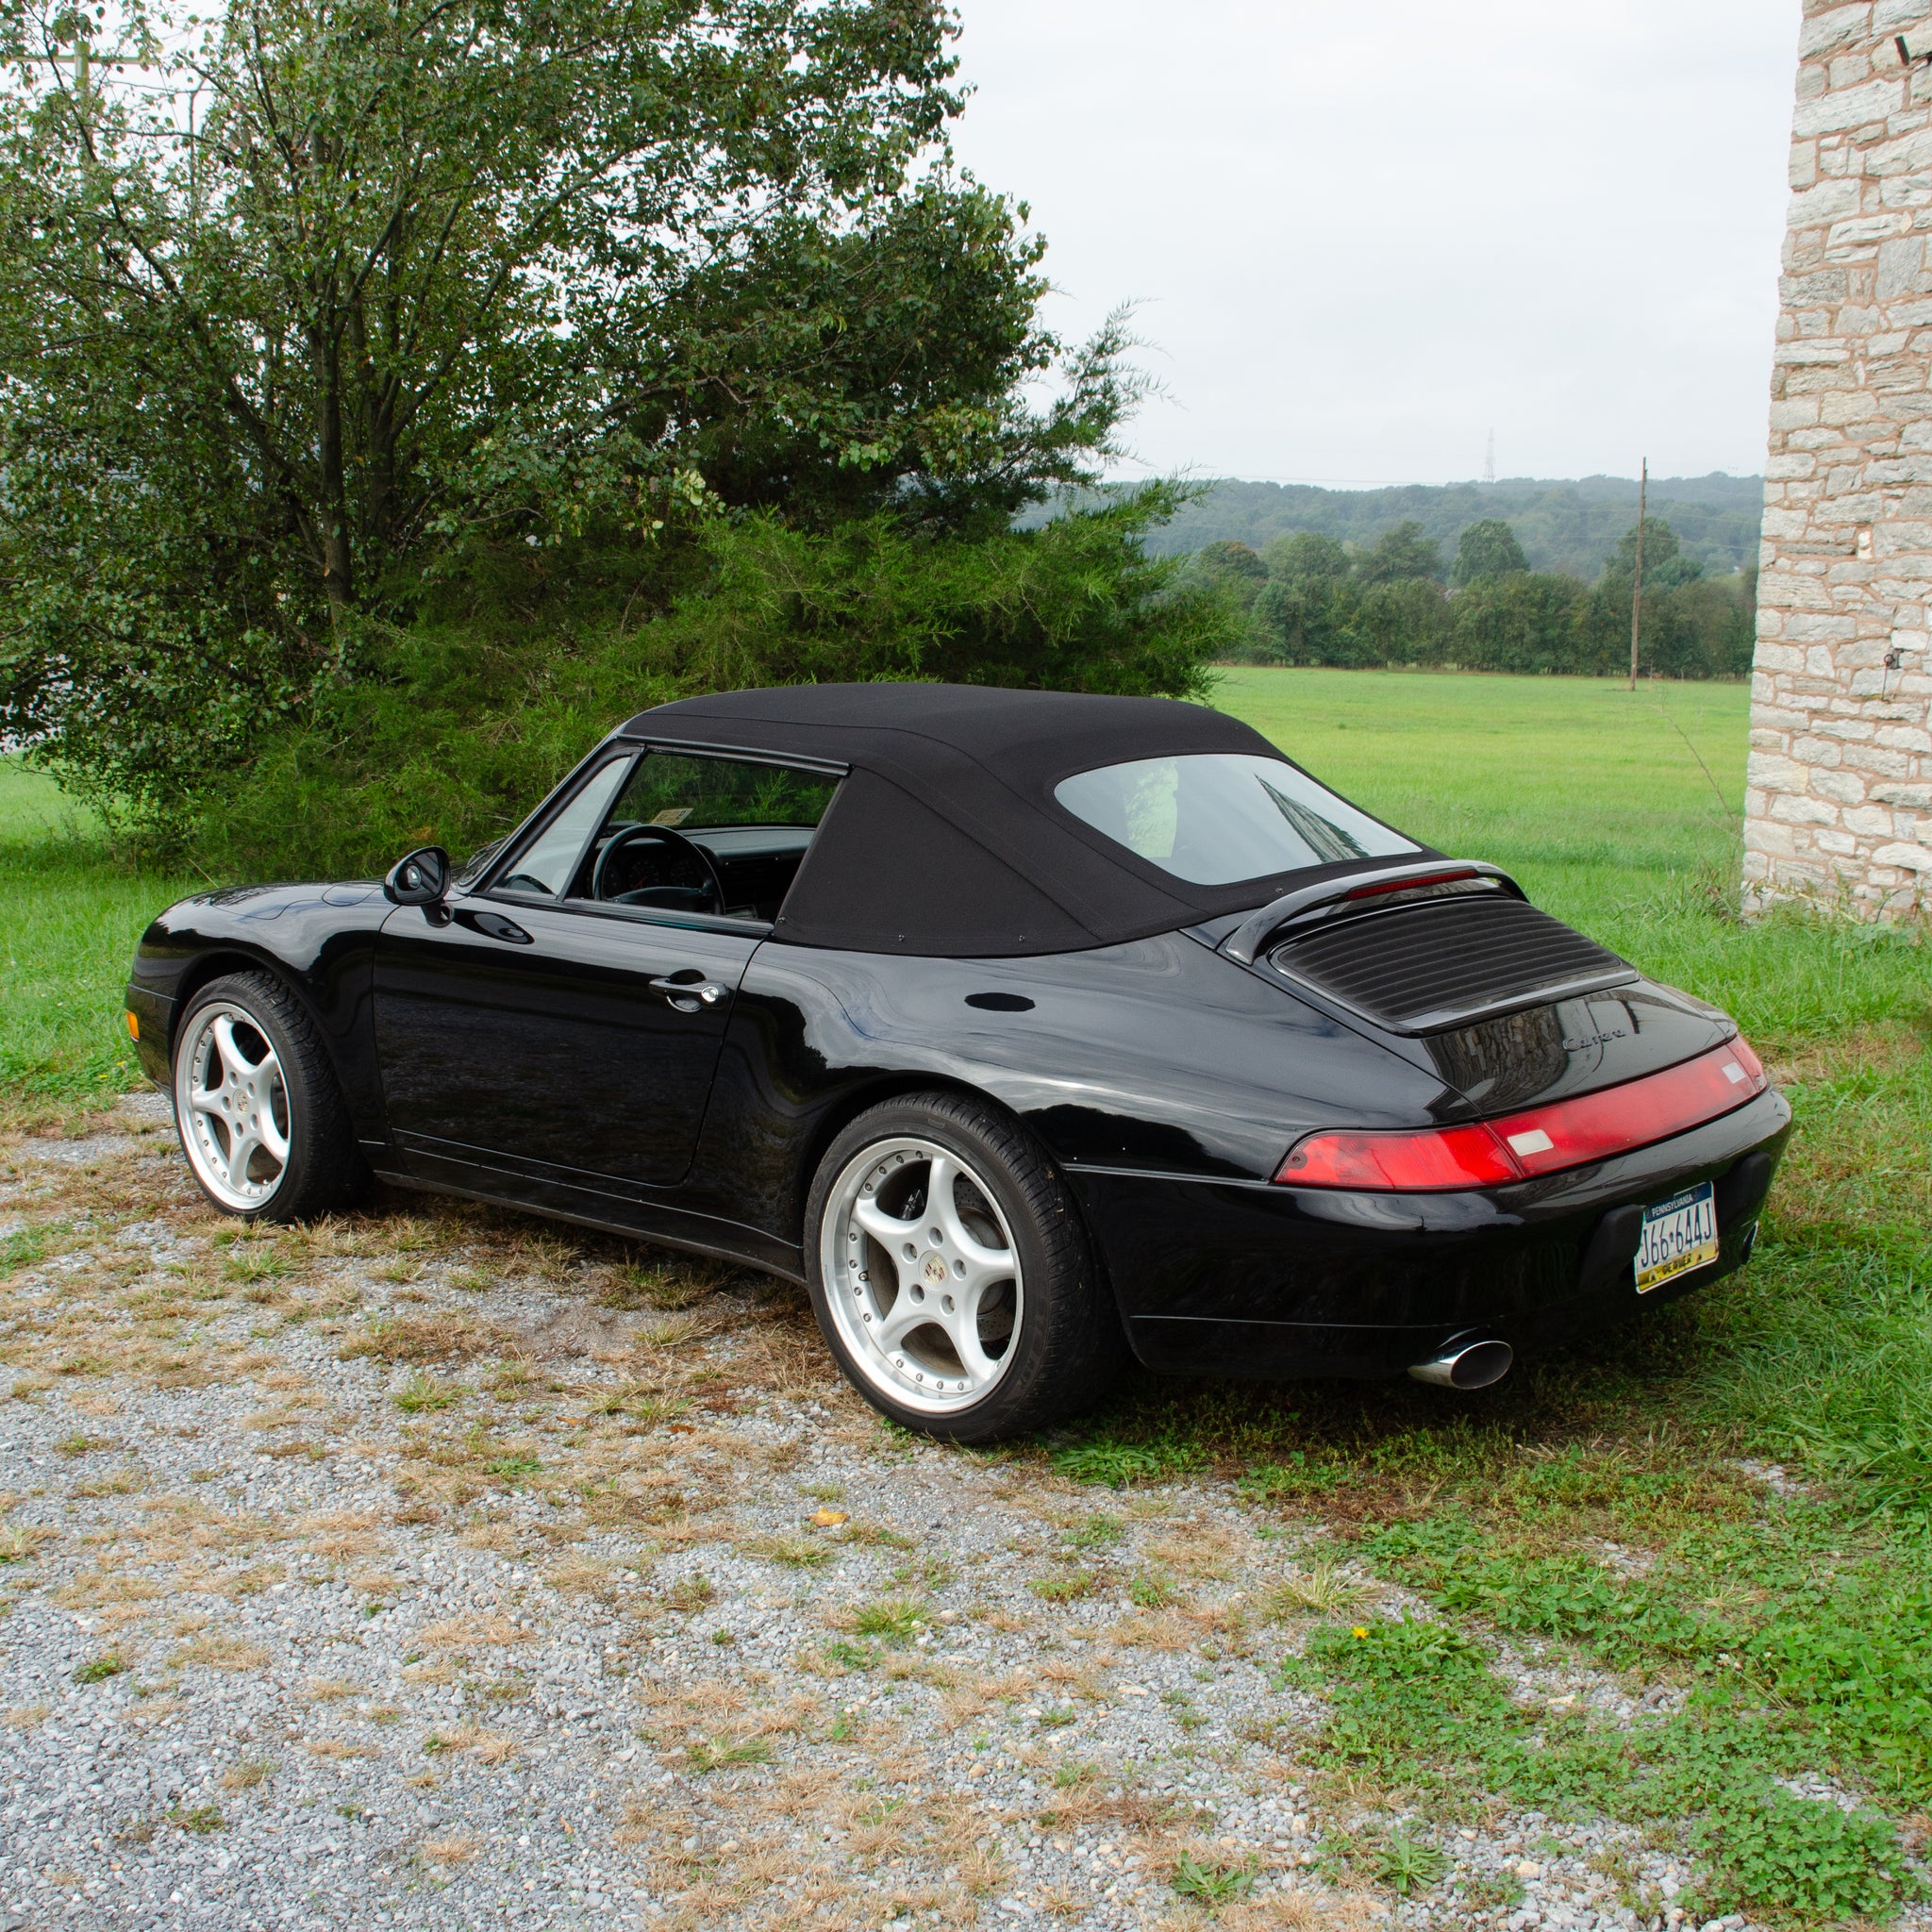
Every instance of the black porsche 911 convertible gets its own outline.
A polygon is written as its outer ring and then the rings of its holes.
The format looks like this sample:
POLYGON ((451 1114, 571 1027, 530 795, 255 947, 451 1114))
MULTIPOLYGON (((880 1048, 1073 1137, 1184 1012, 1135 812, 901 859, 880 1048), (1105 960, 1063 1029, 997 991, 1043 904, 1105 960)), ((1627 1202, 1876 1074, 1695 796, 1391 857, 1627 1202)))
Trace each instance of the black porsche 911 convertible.
POLYGON ((169 908, 142 937, 126 1002, 146 1071, 170 1090, 188 1161, 212 1201, 240 1217, 299 1221, 348 1204, 370 1176, 513 1205, 744 1262, 808 1284, 826 1341, 856 1387, 902 1424, 972 1441, 1035 1428, 1091 1401, 1130 1354, 1155 1369, 1267 1374, 1412 1375, 1464 1390, 1495 1381, 1519 1347, 1571 1336, 1713 1280, 1745 1261, 1791 1115, 1731 1021, 1540 912, 1499 869, 1434 853, 1335 795, 1234 718, 1177 702, 916 684, 745 691, 647 709, 601 742, 518 830, 454 873, 441 849, 413 852, 383 882, 262 887, 201 894, 169 908))

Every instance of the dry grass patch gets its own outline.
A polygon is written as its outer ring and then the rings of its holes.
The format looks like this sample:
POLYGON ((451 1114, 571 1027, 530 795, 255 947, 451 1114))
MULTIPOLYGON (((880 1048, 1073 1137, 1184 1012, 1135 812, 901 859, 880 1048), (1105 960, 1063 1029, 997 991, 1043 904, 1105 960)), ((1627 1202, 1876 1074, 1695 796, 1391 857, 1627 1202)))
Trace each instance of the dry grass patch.
POLYGON ((1310 1562, 1271 1587, 1262 1597, 1263 1615, 1276 1619, 1332 1614, 1359 1606, 1377 1594, 1374 1588, 1332 1563, 1310 1562))
POLYGON ((10 1524, 0 1526, 0 1564, 29 1561, 37 1557, 42 1550, 58 1540, 58 1533, 51 1527, 36 1524, 10 1524))
POLYGON ((418 1632, 416 1641, 426 1649, 458 1650, 478 1646, 509 1646, 531 1641, 534 1633, 501 1612, 469 1615, 434 1622, 418 1632))
POLYGON ((95 1609, 151 1601, 162 1594, 160 1587, 149 1578, 115 1571, 90 1570, 78 1573, 52 1594, 52 1601, 63 1608, 95 1609))
POLYGON ((337 1679, 311 1680, 306 1694, 306 1701, 315 1705, 352 1699, 365 1694, 363 1688, 348 1680, 337 1679))
POLYGON ((222 1672, 234 1673, 259 1670, 271 1661, 271 1653, 263 1646, 229 1636, 216 1635, 203 1637, 182 1646, 170 1659, 171 1668, 197 1665, 222 1672))
POLYGON ((420 1363, 504 1353, 514 1341, 507 1331, 451 1314, 395 1316, 374 1322, 360 1334, 346 1341, 338 1352, 340 1359, 372 1358, 393 1363, 420 1363))
POLYGON ((543 1581, 551 1589, 560 1593, 589 1596, 601 1601, 607 1600, 617 1593, 618 1586, 611 1562, 599 1558, 574 1557, 558 1564, 544 1574, 543 1581))
POLYGON ((440 1839, 425 1840, 422 1849, 425 1857, 445 1866, 455 1866, 473 1860, 482 1850, 482 1840, 472 1833, 461 1832, 440 1839))
POLYGON ((374 1745, 338 1739, 325 1738, 317 1740, 305 1740, 304 1748, 313 1756, 331 1761, 372 1759, 380 1755, 374 1745))
POLYGON ((467 1753, 485 1765, 495 1766, 508 1761, 522 1748, 518 1740, 506 1734, 492 1732, 471 1723, 465 1723, 445 1733, 435 1733, 425 1740, 424 1748, 427 1752, 454 1751, 467 1753))
POLYGON ((264 1783, 273 1775, 275 1766, 267 1759, 246 1760, 231 1768, 222 1775, 221 1782, 224 1789, 236 1791, 253 1790, 264 1783))
POLYGON ((1150 1545, 1150 1555, 1163 1566, 1187 1575, 1223 1580, 1231 1574, 1238 1557, 1236 1539, 1225 1527, 1217 1524, 1195 1521, 1181 1524, 1162 1541, 1150 1545))

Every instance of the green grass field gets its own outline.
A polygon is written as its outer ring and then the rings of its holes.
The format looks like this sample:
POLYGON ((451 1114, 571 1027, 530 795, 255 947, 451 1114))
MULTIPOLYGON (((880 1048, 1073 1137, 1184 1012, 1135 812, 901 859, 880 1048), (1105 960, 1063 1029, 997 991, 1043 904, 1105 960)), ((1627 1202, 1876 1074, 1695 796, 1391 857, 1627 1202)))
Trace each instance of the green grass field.
MULTIPOLYGON (((1703 1874, 1692 1918, 1736 1909, 1792 1929, 1882 1920, 1922 1890, 1932 1774, 1932 960, 1922 931, 1874 930, 1785 914, 1747 926, 1733 912, 1748 701, 1739 687, 1620 688, 1575 680, 1242 669, 1225 673, 1217 695, 1323 778, 1432 845, 1506 864, 1541 903, 1655 974, 1733 1009, 1792 1098, 1799 1124, 1753 1265, 1727 1282, 1561 1356, 1524 1365, 1503 1387, 1472 1401, 1412 1386, 1194 1384, 1142 1377, 1052 1452, 1066 1474, 1114 1485, 1217 1467, 1295 1537, 1312 1516, 1342 1553, 1416 1590, 1434 1618, 1322 1628, 1278 1669, 1328 1700, 1327 1775, 1390 1821, 1532 1806, 1554 1822, 1612 1814, 1693 1854, 1703 1874), (1506 1697, 1492 1661, 1500 1641, 1547 1645, 1631 1691, 1661 1684, 1674 1693, 1640 1721, 1526 1709, 1506 1697), (1815 1773, 1856 1803, 1849 1811, 1792 1786, 1815 1773)), ((0 875, 10 915, 0 991, 0 1092, 16 1124, 80 1112, 136 1077, 117 1020, 127 958, 145 919, 190 885, 125 869, 99 827, 14 762, 0 762, 0 875)), ((1625 1901, 1654 1923, 1662 1902, 1632 1894, 1625 1901)), ((1240 1639, 1265 1653, 1269 1625, 1240 1639)))
POLYGON ((0 1118, 58 1117, 139 1083, 133 1049, 120 1024, 122 991, 138 937, 156 911, 194 887, 192 882, 143 874, 116 860, 105 829, 92 814, 66 800, 51 780, 10 758, 0 758, 0 900, 11 912, 0 942, 0 1118))

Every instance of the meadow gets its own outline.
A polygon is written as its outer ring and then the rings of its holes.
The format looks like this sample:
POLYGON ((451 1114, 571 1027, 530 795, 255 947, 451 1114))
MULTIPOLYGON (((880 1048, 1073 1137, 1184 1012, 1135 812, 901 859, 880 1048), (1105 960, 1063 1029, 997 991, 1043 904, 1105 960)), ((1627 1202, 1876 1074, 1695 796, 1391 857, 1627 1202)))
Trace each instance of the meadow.
MULTIPOLYGON (((1475 1817, 1531 1807, 1553 1822, 1610 1815, 1690 1847, 1706 1875, 1694 1905, 1793 1928, 1883 1918, 1924 1891, 1932 1779, 1932 961, 1924 926, 1874 930, 1789 912, 1743 924, 1735 889, 1748 699, 1742 688, 1407 674, 1240 669, 1224 673, 1216 702, 1248 719, 1324 780, 1444 851, 1505 864, 1541 903, 1656 974, 1729 1008, 1791 1097, 1799 1123, 1754 1262, 1739 1275, 1617 1333, 1523 1366, 1503 1387, 1473 1401, 1410 1386, 1195 1384, 1138 1377, 1105 1412, 1033 1453, 1102 1490, 1209 1471, 1235 1478, 1261 1517, 1413 1591, 1428 1618, 1323 1624, 1279 1671, 1327 1698, 1326 1772, 1363 1804, 1475 1817), (1536 1712, 1508 1695, 1499 1658, 1553 1645, 1641 1706, 1627 1721, 1585 1707, 1536 1712)), ((138 1078, 116 1024, 127 958, 146 916, 192 883, 142 874, 42 777, 0 764, 0 880, 11 911, 0 983, 0 1084, 13 1126, 63 1124, 138 1078)))

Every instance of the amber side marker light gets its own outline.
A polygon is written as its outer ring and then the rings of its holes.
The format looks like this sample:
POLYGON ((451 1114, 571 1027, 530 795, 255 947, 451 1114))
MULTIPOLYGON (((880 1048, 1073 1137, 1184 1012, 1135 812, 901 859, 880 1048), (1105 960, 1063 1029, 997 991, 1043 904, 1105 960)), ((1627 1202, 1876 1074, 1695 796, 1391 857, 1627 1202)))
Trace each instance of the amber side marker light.
POLYGON ((1423 1130, 1322 1130, 1307 1136, 1292 1148, 1273 1178, 1280 1185, 1388 1191, 1427 1191, 1502 1186, 1598 1160, 1667 1139, 1735 1109, 1763 1091, 1769 1084, 1762 1064, 1740 1037, 1689 1062, 1607 1089, 1482 1123, 1423 1130))
POLYGON ((131 1040, 138 1042, 140 1039, 140 1030, 138 1015, 130 1009, 125 1012, 125 1019, 128 1034, 131 1040))

